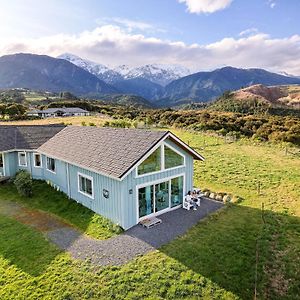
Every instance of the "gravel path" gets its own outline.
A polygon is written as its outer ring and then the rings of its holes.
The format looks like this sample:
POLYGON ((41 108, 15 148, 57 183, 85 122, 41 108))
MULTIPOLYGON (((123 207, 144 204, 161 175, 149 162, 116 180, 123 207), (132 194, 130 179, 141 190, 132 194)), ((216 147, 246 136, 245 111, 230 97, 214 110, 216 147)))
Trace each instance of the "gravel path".
POLYGON ((136 257, 147 253, 154 250, 171 241, 175 238, 183 234, 189 229, 209 214, 221 208, 224 204, 204 198, 198 211, 178 209, 159 216, 163 223, 148 230, 140 225, 135 226, 124 233, 118 236, 102 241, 93 239, 81 234, 72 228, 64 228, 51 231, 47 233, 48 238, 54 243, 62 249, 70 252, 74 258, 88 260, 92 263, 98 265, 122 265, 136 257))
POLYGON ((0 202, 0 214, 8 215, 17 219, 18 221, 44 232, 47 238, 55 244, 61 249, 70 253, 73 258, 87 260, 96 265, 121 265, 126 263, 136 257, 147 253, 154 250, 171 241, 177 237, 184 234, 187 230, 196 224, 209 214, 221 208, 224 204, 207 199, 202 199, 201 206, 197 211, 190 210, 178 209, 159 216, 163 223, 152 228, 147 229, 139 225, 137 225, 118 236, 105 240, 98 240, 88 237, 72 227, 51 215, 37 210, 30 210, 19 204, 11 202, 0 202))

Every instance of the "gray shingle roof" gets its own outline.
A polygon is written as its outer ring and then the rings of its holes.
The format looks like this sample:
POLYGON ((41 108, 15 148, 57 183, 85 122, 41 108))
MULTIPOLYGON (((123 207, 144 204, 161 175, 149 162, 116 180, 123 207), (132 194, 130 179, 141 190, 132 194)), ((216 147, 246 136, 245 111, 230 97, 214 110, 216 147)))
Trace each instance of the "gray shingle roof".
POLYGON ((38 148, 47 141, 59 132, 66 126, 62 125, 50 125, 28 126, 6 126, 0 125, 0 151, 19 150, 34 150, 38 148))
POLYGON ((55 158, 63 160, 84 167, 88 169, 114 177, 119 178, 127 171, 143 156, 165 136, 169 133, 166 131, 154 131, 134 129, 101 128, 89 127, 79 127, 71 126, 65 128, 39 148, 38 151, 55 158))
POLYGON ((50 108, 43 110, 32 110, 27 113, 48 113, 50 114, 58 112, 69 113, 85 113, 89 112, 81 108, 75 107, 68 107, 66 108, 50 108))

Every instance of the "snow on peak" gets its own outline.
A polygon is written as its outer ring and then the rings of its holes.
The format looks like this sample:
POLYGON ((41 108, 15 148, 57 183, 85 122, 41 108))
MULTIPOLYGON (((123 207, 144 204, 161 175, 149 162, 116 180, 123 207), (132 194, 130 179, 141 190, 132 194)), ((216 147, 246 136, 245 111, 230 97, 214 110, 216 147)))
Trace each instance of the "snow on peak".
POLYGON ((107 66, 83 59, 73 54, 66 53, 58 56, 58 58, 67 60, 76 65, 82 68, 108 83, 113 83, 120 80, 126 79, 143 78, 158 84, 164 86, 172 81, 191 74, 190 70, 184 67, 179 65, 157 64, 148 64, 143 66, 135 67, 131 67, 127 65, 121 65, 113 69, 108 68, 107 66))

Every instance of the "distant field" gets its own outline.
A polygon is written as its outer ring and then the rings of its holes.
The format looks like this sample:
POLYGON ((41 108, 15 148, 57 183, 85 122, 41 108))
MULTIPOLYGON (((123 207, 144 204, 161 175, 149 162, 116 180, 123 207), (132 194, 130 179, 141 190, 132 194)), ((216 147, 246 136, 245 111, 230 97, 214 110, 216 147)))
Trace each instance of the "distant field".
MULTIPOLYGON (((225 191, 244 198, 241 203, 232 205, 200 222, 185 235, 154 252, 139 258, 123 266, 117 267, 91 267, 88 262, 73 261, 66 253, 60 252, 39 233, 9 218, 0 216, 0 299, 170 299, 254 299, 255 289, 257 294, 257 299, 298 299, 300 294, 300 168, 300 158, 296 154, 286 153, 284 148, 270 143, 258 143, 247 139, 232 143, 226 143, 224 139, 205 134, 170 129, 202 154, 206 158, 205 162, 196 162, 194 175, 195 185, 219 192, 225 191)), ((82 120, 93 123, 93 116, 78 120, 73 120, 73 124, 80 124, 82 120)))
POLYGON ((41 125, 54 124, 58 124, 62 123, 72 125, 82 125, 82 122, 85 122, 87 126, 91 123, 92 123, 98 126, 103 126, 103 124, 107 121, 113 120, 112 119, 112 118, 108 116, 91 116, 73 117, 69 117, 49 118, 37 120, 26 120, 18 121, 0 122, 0 125, 41 125))

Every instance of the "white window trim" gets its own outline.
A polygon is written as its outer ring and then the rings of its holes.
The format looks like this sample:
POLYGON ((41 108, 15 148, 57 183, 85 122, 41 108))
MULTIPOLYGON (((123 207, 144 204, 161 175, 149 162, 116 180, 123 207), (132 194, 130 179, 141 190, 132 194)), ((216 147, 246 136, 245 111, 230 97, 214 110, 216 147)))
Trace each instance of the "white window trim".
MULTIPOLYGON (((171 180, 179 177, 183 177, 183 198, 186 194, 186 175, 185 173, 182 173, 168 177, 159 179, 154 181, 141 184, 137 185, 136 188, 136 224, 143 220, 151 217, 158 216, 165 213, 179 208, 182 207, 182 204, 177 205, 179 206, 169 207, 158 212, 154 212, 148 215, 144 216, 140 218, 139 215, 139 196, 138 192, 140 188, 143 188, 149 186, 154 185, 168 181, 170 185, 171 180)), ((169 206, 171 201, 170 195, 170 192, 169 193, 169 206)), ((169 190, 170 191, 171 190, 169 185, 169 190)), ((154 197, 154 203, 155 201, 155 195, 154 197)))
POLYGON ((55 159, 51 157, 48 157, 47 155, 46 160, 46 170, 51 173, 54 174, 56 174, 56 159, 55 159), (55 163, 55 171, 53 171, 49 169, 48 168, 48 158, 51 159, 53 159, 55 163))
POLYGON ((33 157, 34 165, 35 168, 42 168, 43 166, 43 162, 42 155, 38 153, 33 153, 33 157), (39 166, 36 165, 36 156, 40 156, 40 159, 41 165, 39 166))
POLYGON ((178 150, 164 141, 157 146, 158 147, 153 148, 143 160, 136 166, 135 173, 135 178, 140 178, 151 175, 158 174, 162 172, 178 169, 186 167, 186 156, 178 151, 178 150), (158 171, 147 173, 139 175, 138 172, 138 167, 154 152, 161 147, 161 169, 158 171), (183 165, 177 166, 170 168, 165 168, 165 146, 168 147, 176 153, 183 157, 184 160, 183 165))
POLYGON ((18 152, 18 166, 21 167, 27 167, 27 154, 24 150, 23 152, 18 152), (25 154, 25 163, 23 166, 20 162, 20 159, 22 154, 25 154))
POLYGON ((92 176, 87 175, 80 172, 78 172, 77 175, 78 191, 81 194, 94 200, 94 180, 92 176), (80 190, 80 177, 81 177, 91 180, 92 191, 92 195, 86 193, 80 190))

